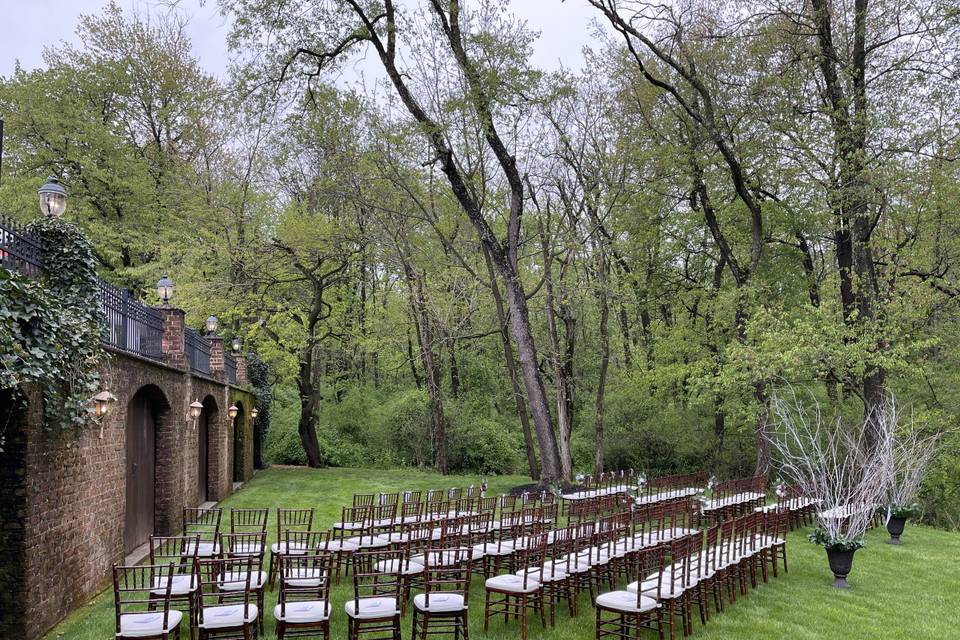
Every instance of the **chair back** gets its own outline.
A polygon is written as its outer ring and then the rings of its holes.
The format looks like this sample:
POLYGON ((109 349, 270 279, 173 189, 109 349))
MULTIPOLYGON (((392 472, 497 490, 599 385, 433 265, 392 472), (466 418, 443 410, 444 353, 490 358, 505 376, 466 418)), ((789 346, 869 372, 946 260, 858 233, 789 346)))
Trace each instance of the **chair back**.
POLYGON ((295 606, 299 602, 325 602, 329 611, 330 604, 330 571, 331 559, 330 555, 318 550, 311 550, 301 554, 280 556, 280 590, 278 600, 281 618, 287 619, 287 606, 295 606))
POLYGON ((197 614, 199 624, 204 624, 206 611, 210 607, 236 606, 243 607, 239 610, 245 614, 249 612, 254 558, 250 554, 231 557, 199 558, 197 562, 199 583, 197 602, 198 607, 197 614), (221 587, 226 584, 237 588, 228 590, 221 587))
POLYGON ((262 568, 265 549, 266 533, 233 533, 221 535, 221 552, 224 558, 232 559, 246 557, 250 558, 253 571, 260 571, 262 568))
POLYGON ((393 598, 398 604, 402 585, 402 576, 400 570, 403 558, 401 550, 372 550, 356 552, 353 556, 354 567, 353 582, 353 599, 355 612, 360 610, 360 600, 372 598, 393 598))
POLYGON ((232 508, 230 512, 230 533, 236 534, 241 533, 266 533, 269 513, 269 509, 265 508, 261 509, 240 509, 232 508))
POLYGON ((184 507, 183 512, 184 535, 198 535, 201 544, 213 545, 219 542, 219 538, 222 515, 222 510, 218 508, 192 508, 184 507))
POLYGON ((137 637, 137 632, 129 627, 148 626, 152 629, 168 629, 171 593, 175 568, 173 561, 165 564, 147 564, 135 566, 114 565, 112 569, 115 607, 115 629, 116 637, 137 637), (127 636, 122 635, 122 620, 133 620, 126 625, 127 636), (132 614, 139 614, 132 618, 126 618, 132 614))
POLYGON ((443 548, 432 547, 426 550, 424 568, 424 582, 425 606, 429 610, 431 594, 456 594, 463 597, 464 603, 468 601, 470 584, 472 572, 472 548, 468 547, 443 548))
POLYGON ((354 494, 352 504, 353 507, 369 507, 373 506, 375 499, 375 494, 354 494))
POLYGON ((327 531, 305 531, 293 529, 286 529, 284 533, 283 541, 286 549, 297 554, 304 553, 329 553, 329 542, 331 539, 331 534, 327 531))
POLYGON ((657 581, 655 594, 650 596, 649 591, 645 593, 641 588, 637 588, 637 609, 640 611, 643 597, 653 597, 659 602, 662 594, 664 585, 668 581, 667 550, 667 545, 657 545, 646 548, 640 553, 636 555, 633 572, 640 580, 649 575, 657 575, 657 581))
POLYGON ((171 536, 167 537, 155 536, 150 537, 148 565, 161 565, 172 563, 174 576, 181 576, 188 575, 195 579, 196 566, 195 562, 197 557, 199 544, 199 535, 190 536, 171 536))
POLYGON ((277 542, 284 540, 284 532, 288 530, 309 531, 312 529, 315 512, 314 508, 300 509, 289 509, 277 508, 276 528, 277 542))

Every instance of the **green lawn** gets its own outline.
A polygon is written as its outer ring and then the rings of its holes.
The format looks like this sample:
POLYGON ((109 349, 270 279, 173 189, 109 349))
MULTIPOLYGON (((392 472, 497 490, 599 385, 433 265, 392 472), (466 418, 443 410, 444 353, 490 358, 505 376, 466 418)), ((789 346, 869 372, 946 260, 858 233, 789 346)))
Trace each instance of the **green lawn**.
MULTIPOLYGON (((957 607, 960 602, 960 535, 922 527, 909 527, 903 537, 905 544, 901 548, 883 544, 886 533, 878 530, 868 535, 868 546, 857 553, 849 580, 854 588, 846 592, 834 589, 823 550, 805 541, 803 530, 790 534, 788 549, 790 572, 751 592, 704 627, 696 623, 694 636, 705 639, 802 639, 958 638, 957 607)), ((260 472, 250 483, 223 503, 223 507, 317 507, 317 525, 326 527, 339 518, 341 505, 350 504, 352 493, 465 486, 480 483, 480 477, 447 476, 408 470, 348 469, 317 470, 278 468, 260 472)), ((108 589, 56 627, 47 639, 105 640, 113 636, 113 593, 108 589)), ((562 604, 555 629, 543 631, 538 622, 531 622, 531 639, 594 638, 593 609, 583 606, 578 620, 571 622, 562 604)), ((343 603, 349 596, 348 580, 333 590, 332 638, 346 638, 343 603)), ((478 576, 471 587, 471 636, 482 639, 483 582, 478 576)), ((520 638, 519 623, 492 622, 488 638, 515 640, 520 638)), ((523 477, 491 477, 488 496, 530 481, 523 477)), ((272 616, 276 593, 267 592, 267 638, 274 638, 272 616)), ((403 621, 404 637, 410 636, 410 609, 403 621)), ((274 513, 270 515, 269 538, 275 535, 274 513)))

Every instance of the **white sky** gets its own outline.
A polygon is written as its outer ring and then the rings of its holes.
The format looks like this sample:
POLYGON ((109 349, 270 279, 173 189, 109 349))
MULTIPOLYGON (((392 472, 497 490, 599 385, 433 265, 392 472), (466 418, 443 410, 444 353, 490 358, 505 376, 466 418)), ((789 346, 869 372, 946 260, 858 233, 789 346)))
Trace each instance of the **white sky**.
MULTIPOLYGON (((17 59, 24 68, 31 69, 43 66, 42 54, 44 47, 64 41, 76 42, 75 30, 80 15, 101 12, 109 0, 0 0, 0 76, 10 77, 17 59)), ((541 69, 554 70, 563 66, 577 71, 582 65, 582 48, 591 42, 594 29, 591 22, 597 13, 587 5, 586 0, 511 0, 512 11, 519 17, 527 21, 530 28, 541 32, 532 63, 541 69)), ((178 10, 190 18, 188 28, 195 54, 207 71, 221 78, 225 78, 229 57, 225 40, 230 25, 219 13, 216 0, 177 0, 178 10)), ((141 15, 168 10, 169 0, 116 0, 127 13, 137 12, 141 15)))

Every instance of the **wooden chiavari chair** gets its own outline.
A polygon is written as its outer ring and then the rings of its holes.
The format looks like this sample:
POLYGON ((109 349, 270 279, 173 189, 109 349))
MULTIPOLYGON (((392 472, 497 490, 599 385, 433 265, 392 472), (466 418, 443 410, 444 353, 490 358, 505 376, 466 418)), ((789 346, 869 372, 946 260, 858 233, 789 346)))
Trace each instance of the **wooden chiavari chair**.
POLYGON ((197 608, 199 639, 204 640, 211 638, 246 640, 257 635, 258 619, 262 613, 258 606, 250 602, 251 594, 250 584, 254 576, 254 557, 245 554, 235 557, 199 558, 197 562, 199 581, 197 608), (234 589, 224 590, 221 586, 240 576, 244 577, 234 589))
POLYGON ((184 507, 183 512, 184 536, 195 535, 199 537, 199 542, 197 552, 198 557, 203 558, 213 557, 219 554, 220 531, 222 515, 222 510, 218 508, 194 508, 184 507))
MULTIPOLYGON (((319 633, 324 640, 329 640, 329 622, 331 614, 330 593, 330 575, 331 555, 311 546, 308 551, 300 554, 289 554, 281 556, 279 569, 280 583, 278 602, 274 609, 277 636, 278 640, 283 640, 287 637, 315 637, 319 633)), ((295 538, 316 536, 319 532, 292 532, 288 530, 288 534, 293 533, 295 538)))
POLYGON ((268 575, 268 582, 272 591, 281 556, 293 553, 298 553, 300 550, 293 550, 284 543, 286 531, 311 531, 312 529, 315 512, 314 508, 300 509, 289 509, 277 508, 276 527, 276 541, 271 545, 268 575))
POLYGON ((467 547, 428 548, 425 554, 424 591, 413 598, 412 637, 418 640, 426 640, 428 634, 439 634, 453 632, 454 638, 462 638, 468 640, 469 636, 467 603, 472 572, 472 549, 467 547))
MULTIPOLYGON (((542 625, 546 627, 544 599, 544 591, 541 584, 532 577, 532 572, 521 571, 516 574, 498 575, 485 580, 484 633, 488 631, 490 618, 502 614, 507 621, 512 616, 521 618, 521 640, 526 640, 527 635, 526 612, 530 608, 539 613, 542 625)), ((529 536, 524 547, 516 552, 517 562, 524 568, 543 566, 546 549, 546 533, 542 532, 529 536)))
POLYGON ((115 607, 115 638, 151 638, 166 640, 180 638, 179 626, 183 616, 182 612, 170 608, 175 570, 175 563, 157 564, 133 566, 114 565, 112 570, 115 607))
POLYGON ((354 556, 353 587, 353 597, 345 603, 344 609, 348 617, 348 640, 357 640, 364 635, 382 638, 387 635, 394 640, 401 640, 400 619, 400 596, 401 582, 399 570, 402 560, 402 553, 397 550, 367 550, 356 552, 354 556), (398 569, 394 571, 387 570, 394 567, 398 569))
MULTIPOLYGON (((172 583, 168 596, 171 604, 186 606, 191 637, 194 637, 193 621, 196 619, 195 606, 198 583, 196 562, 199 543, 199 535, 165 537, 151 536, 148 563, 153 566, 170 565, 172 569, 172 583)), ((166 591, 166 575, 161 575, 151 591, 158 596, 166 591)))

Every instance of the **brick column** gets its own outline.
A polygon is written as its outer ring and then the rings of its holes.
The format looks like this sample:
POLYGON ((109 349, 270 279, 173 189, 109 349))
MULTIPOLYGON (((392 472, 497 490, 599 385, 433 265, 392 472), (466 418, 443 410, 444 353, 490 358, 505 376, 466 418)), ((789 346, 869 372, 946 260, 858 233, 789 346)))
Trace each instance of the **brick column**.
POLYGON ((185 312, 181 309, 167 305, 158 308, 163 318, 163 331, 161 345, 162 354, 166 363, 174 367, 185 370, 189 368, 185 348, 185 335, 184 331, 185 321, 185 312))
POLYGON ((223 337, 218 336, 208 336, 207 339, 210 345, 210 363, 211 375, 216 379, 222 381, 226 379, 225 369, 223 337))
POLYGON ((235 355, 236 365, 236 372, 237 384, 246 385, 249 381, 247 375, 247 368, 245 355, 237 354, 235 355))

